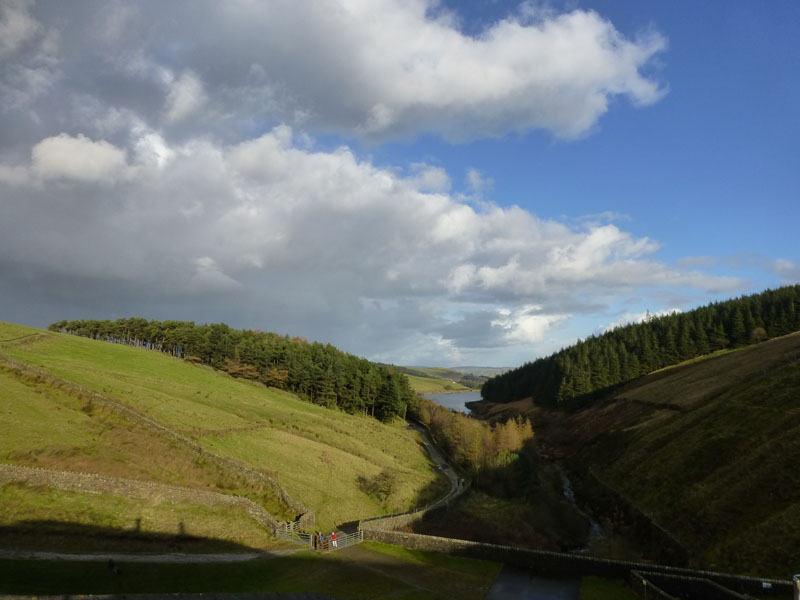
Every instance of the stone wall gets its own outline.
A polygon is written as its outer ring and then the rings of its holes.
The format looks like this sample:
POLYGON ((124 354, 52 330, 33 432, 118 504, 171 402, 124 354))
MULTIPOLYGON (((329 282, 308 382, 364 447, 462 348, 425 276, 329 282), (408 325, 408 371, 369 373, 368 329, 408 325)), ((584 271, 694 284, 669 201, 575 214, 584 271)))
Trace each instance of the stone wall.
MULTIPOLYGON (((377 531, 390 531, 401 528, 431 516, 438 511, 448 510, 471 486, 471 480, 464 478, 464 484, 458 486, 442 498, 423 508, 405 513, 361 520, 358 525, 358 529, 377 531)), ((427 425, 409 416, 409 421, 424 429, 430 444, 441 456, 444 461, 447 456, 443 449, 437 444, 427 425)))
POLYGON ((145 416, 119 402, 101 394, 55 376, 45 371, 15 360, 0 353, 0 363, 25 376, 44 382, 57 382, 60 387, 87 399, 91 402, 95 402, 130 421, 168 438, 223 469, 237 474, 250 482, 267 488, 277 495, 288 509, 297 515, 297 519, 304 523, 304 528, 314 529, 315 513, 292 498, 284 488, 273 478, 263 472, 231 459, 206 450, 201 445, 145 416))
POLYGON ((750 600, 750 597, 736 592, 706 578, 671 574, 631 571, 630 581, 635 592, 641 597, 650 599, 654 597, 661 598, 702 598, 706 600, 750 600), (662 595, 655 595, 655 589, 662 595))
POLYGON ((786 597, 792 593, 792 582, 785 580, 763 579, 662 565, 605 559, 581 555, 532 550, 507 546, 393 531, 369 529, 364 529, 364 539, 401 546, 410 549, 436 552, 499 562, 546 575, 564 576, 593 575, 628 580, 631 571, 663 574, 706 579, 741 593, 758 593, 760 597, 771 596, 786 597), (763 582, 771 585, 769 589, 762 588, 763 582))
POLYGON ((262 507, 250 499, 241 497, 203 490, 95 474, 61 471, 7 464, 0 464, 0 483, 17 482, 81 493, 107 494, 129 498, 140 498, 175 503, 188 503, 206 506, 225 506, 243 508, 250 517, 273 534, 280 523, 262 507))

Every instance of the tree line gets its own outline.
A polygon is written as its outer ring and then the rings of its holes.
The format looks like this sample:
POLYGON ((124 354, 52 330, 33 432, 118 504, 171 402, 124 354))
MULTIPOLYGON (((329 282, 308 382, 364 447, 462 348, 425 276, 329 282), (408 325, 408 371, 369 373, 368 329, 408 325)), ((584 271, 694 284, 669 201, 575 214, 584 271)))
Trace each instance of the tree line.
POLYGON ((500 496, 524 496, 536 477, 534 466, 536 460, 535 447, 532 443, 534 435, 531 421, 525 416, 520 416, 492 424, 446 408, 426 398, 421 398, 415 416, 428 427, 433 437, 450 459, 471 475, 475 486, 491 495, 500 496))
POLYGON ((661 368, 716 351, 745 346, 800 330, 800 285, 794 285, 712 304, 687 312, 647 318, 641 323, 626 325, 581 341, 574 345, 490 379, 482 386, 482 399, 493 402, 508 402, 529 397, 540 405, 553 406, 576 400, 591 400, 598 392, 661 368))
POLYGON ((331 345, 255 330, 236 330, 223 323, 198 325, 189 321, 149 321, 140 317, 114 320, 62 320, 49 325, 50 330, 158 351, 190 361, 210 365, 235 377, 258 381, 266 385, 289 391, 312 403, 354 414, 367 414, 383 421, 389 421, 396 417, 405 417, 406 411, 417 407, 417 398, 406 377, 394 366, 380 365, 344 352, 331 345))

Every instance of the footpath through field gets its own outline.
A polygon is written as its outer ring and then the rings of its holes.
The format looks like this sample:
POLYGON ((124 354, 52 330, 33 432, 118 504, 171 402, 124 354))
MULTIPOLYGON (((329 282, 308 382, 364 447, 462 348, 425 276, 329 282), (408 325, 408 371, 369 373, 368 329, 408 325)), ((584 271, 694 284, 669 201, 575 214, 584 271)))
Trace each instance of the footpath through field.
POLYGON ((459 496, 464 491, 461 478, 447 459, 436 446, 431 437, 429 432, 425 427, 413 422, 409 422, 409 428, 416 430, 422 435, 423 443, 432 461, 435 462, 439 471, 446 475, 450 481, 451 487, 450 491, 444 496, 429 506, 428 509, 436 508, 443 505, 459 496))

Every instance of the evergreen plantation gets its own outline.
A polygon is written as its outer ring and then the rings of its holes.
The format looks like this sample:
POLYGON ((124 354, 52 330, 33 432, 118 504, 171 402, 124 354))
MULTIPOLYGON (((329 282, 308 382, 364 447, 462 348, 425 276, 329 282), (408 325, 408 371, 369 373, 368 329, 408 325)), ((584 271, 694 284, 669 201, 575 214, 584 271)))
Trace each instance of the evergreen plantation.
POLYGON ((547 357, 539 359, 489 380, 482 387, 482 399, 491 402, 508 402, 530 397, 539 405, 553 406, 576 400, 590 400, 598 392, 662 368, 717 351, 745 346, 800 330, 800 284, 705 306, 688 312, 648 318, 645 322, 627 325, 587 339, 547 357))
POLYGON ((116 343, 142 347, 208 365, 237 377, 261 382, 269 386, 292 392, 312 403, 354 414, 358 413, 369 414, 382 421, 389 421, 397 416, 404 417, 408 408, 415 410, 417 400, 405 375, 393 366, 379 365, 339 350, 330 344, 310 343, 304 339, 253 330, 235 330, 224 324, 197 324, 185 321, 149 321, 140 317, 115 320, 63 320, 49 325, 50 330, 116 343))

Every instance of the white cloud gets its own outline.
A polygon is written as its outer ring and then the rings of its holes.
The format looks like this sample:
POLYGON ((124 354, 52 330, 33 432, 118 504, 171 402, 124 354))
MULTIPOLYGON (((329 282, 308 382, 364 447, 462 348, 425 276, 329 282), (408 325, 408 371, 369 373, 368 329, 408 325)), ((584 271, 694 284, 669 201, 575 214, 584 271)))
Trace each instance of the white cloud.
POLYGON ((56 136, 46 138, 33 147, 31 154, 32 158, 32 170, 43 179, 62 179, 109 184, 128 175, 128 169, 125 151, 103 140, 95 142, 82 135, 75 137, 63 133, 56 136))
POLYGON ((564 314, 541 314, 541 306, 521 306, 508 314, 500 316, 491 323, 504 329, 506 341, 532 345, 543 340, 545 336, 554 326, 564 323, 572 315, 564 314))
POLYGON ((5 0, 0 6, 0 60, 8 57, 17 51, 21 45, 32 38, 41 29, 39 24, 28 12, 33 3, 29 0, 5 0))
POLYGON ((490 178, 484 177, 478 169, 472 168, 467 170, 466 181, 472 193, 477 196, 481 196, 485 191, 489 189, 494 185, 494 181, 490 178))
POLYGON ((451 187, 451 180, 445 169, 421 163, 415 163, 411 165, 411 170, 413 175, 408 181, 411 186, 421 191, 428 192, 448 192, 451 187))
POLYGON ((91 276, 98 301, 117 287, 120 276, 130 288, 125 297, 136 314, 149 303, 157 303, 165 317, 221 320, 333 341, 353 351, 381 357, 425 343, 455 359, 477 357, 478 348, 496 348, 500 356, 531 356, 534 347, 554 348, 553 337, 570 316, 601 311, 623 294, 672 286, 705 290, 742 284, 738 281, 675 269, 655 260, 656 243, 608 225, 576 229, 559 222, 544 220, 518 207, 502 208, 488 203, 479 210, 442 191, 448 174, 422 166, 412 167, 408 175, 360 160, 346 146, 329 152, 314 150, 288 127, 282 125, 254 140, 225 146, 204 139, 173 145, 153 131, 141 129, 131 143, 133 162, 129 165, 124 151, 107 142, 63 134, 44 140, 34 148, 30 182, 11 166, 0 170, 0 185, 15 183, 14 201, 0 207, 0 271, 24 260, 27 276, 47 287, 49 297, 60 297, 49 274, 56 272, 68 281, 91 276), (84 182, 78 188, 57 185, 62 178, 84 182), (124 185, 109 189, 108 184, 129 174, 124 185), (48 236, 27 236, 33 225, 48 236))
POLYGON ((687 268, 710 267, 714 266, 720 262, 720 257, 704 256, 693 256, 691 257, 684 257, 678 261, 678 265, 683 268, 687 268))
POLYGON ((599 327, 597 331, 603 332, 607 332, 626 325, 640 323, 656 318, 682 312, 680 308, 670 308, 651 312, 648 311, 636 313, 625 312, 615 321, 599 327))
MULTIPOLYGON (((6 3, 2 52, 14 52, 15 68, 7 74, 2 94, 22 115, 36 99, 37 113, 47 119, 63 117, 73 94, 91 95, 100 105, 133 111, 149 127, 202 130, 229 139, 246 139, 253 130, 277 120, 371 139, 404 138, 431 131, 456 141, 541 129, 568 140, 589 132, 617 97, 627 98, 635 107, 657 102, 666 91, 649 73, 650 60, 666 48, 666 40, 656 32, 628 40, 607 20, 592 11, 576 10, 562 14, 532 9, 489 24, 474 36, 459 31, 456 18, 443 14, 435 0, 315 0, 311 2, 276 0, 265 3, 178 1, 165 4, 105 4, 100 10, 90 4, 71 7, 70 18, 59 18, 59 11, 37 10, 31 16, 27 3, 6 3), (43 94, 44 84, 57 87, 54 94, 43 94), (70 84, 80 80, 80 93, 70 84), (57 29, 61 37, 49 36, 57 29)), ((92 121, 73 122, 86 131, 92 121)))
POLYGON ((786 259, 781 258, 774 261, 772 268, 773 272, 780 276, 784 285, 800 283, 800 264, 786 259))
POLYGON ((165 115, 168 122, 174 123, 185 119, 201 108, 206 101, 206 97, 202 81, 191 71, 187 71, 171 84, 169 92, 166 99, 165 115))

